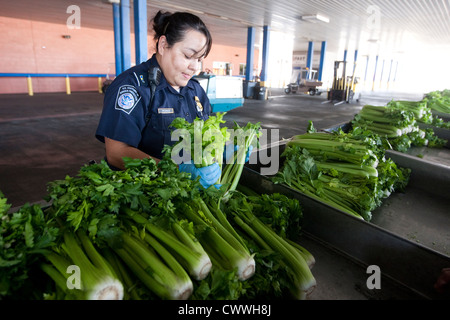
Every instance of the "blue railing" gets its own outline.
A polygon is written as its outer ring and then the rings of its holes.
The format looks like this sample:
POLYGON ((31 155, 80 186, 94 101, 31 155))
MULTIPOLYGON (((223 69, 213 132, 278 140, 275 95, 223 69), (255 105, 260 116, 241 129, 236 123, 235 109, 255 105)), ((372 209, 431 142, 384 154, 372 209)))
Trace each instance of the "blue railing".
POLYGON ((98 78, 98 89, 101 94, 102 90, 102 78, 113 77, 115 75, 101 74, 92 74, 70 73, 0 73, 0 77, 27 77, 28 93, 31 97, 33 95, 32 78, 41 77, 64 77, 66 80, 66 93, 71 95, 70 82, 70 78, 81 77, 94 77, 98 78))

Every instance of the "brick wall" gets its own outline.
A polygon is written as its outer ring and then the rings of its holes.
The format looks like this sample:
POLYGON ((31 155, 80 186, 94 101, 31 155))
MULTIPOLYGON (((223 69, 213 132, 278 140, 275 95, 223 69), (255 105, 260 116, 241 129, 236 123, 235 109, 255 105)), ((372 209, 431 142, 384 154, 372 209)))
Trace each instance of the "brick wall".
MULTIPOLYGON (((113 30, 92 29, 85 27, 78 29, 70 29, 65 25, 32 20, 18 19, 0 16, 0 38, 1 48, 0 73, 86 73, 115 74, 114 35, 113 30), (70 39, 65 39, 62 35, 70 35, 70 39)), ((246 63, 246 48, 225 47, 214 43, 210 55, 203 61, 203 69, 208 68, 213 71, 213 61, 227 62, 232 64, 232 75, 239 75, 239 63, 246 63)), ((56 78, 32 78, 33 92, 66 92, 65 77, 56 78)), ((23 77, 18 78, 0 77, 0 93, 28 93, 27 79, 23 77)), ((98 78, 70 78, 71 91, 98 91, 98 78)), ((130 35, 132 64, 135 64, 134 35, 130 35)), ((154 48, 153 40, 149 36, 149 58, 153 52, 154 48)), ((258 56, 259 51, 255 50, 255 68, 257 68, 258 56)))

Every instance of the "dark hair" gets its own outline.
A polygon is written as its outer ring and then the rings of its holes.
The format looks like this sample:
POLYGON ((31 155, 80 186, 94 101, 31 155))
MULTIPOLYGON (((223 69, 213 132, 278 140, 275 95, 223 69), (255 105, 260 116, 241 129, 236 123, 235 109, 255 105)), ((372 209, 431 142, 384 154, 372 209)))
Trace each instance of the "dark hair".
MULTIPOLYGON (((158 42, 160 37, 164 34, 170 47, 174 44, 183 40, 186 32, 192 30, 198 31, 204 34, 206 38, 206 50, 203 57, 205 57, 209 54, 212 44, 212 38, 210 33, 203 21, 197 16, 187 12, 175 12, 175 13, 159 11, 153 19, 153 28, 155 32, 154 39, 158 42)), ((158 45, 156 45, 157 50, 158 45)))

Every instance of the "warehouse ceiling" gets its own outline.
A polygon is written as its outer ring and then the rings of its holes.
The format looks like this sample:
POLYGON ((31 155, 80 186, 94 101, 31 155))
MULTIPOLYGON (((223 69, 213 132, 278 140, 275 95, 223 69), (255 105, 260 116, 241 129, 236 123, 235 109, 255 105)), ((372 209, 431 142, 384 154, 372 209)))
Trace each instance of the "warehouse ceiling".
MULTIPOLYGON (((320 42, 327 41, 327 50, 338 53, 347 50, 357 50, 363 54, 383 54, 388 55, 401 54, 419 48, 433 48, 450 45, 450 0, 289 0, 176 0, 172 1, 148 0, 148 19, 160 9, 170 11, 188 11, 201 16, 212 32, 214 43, 239 47, 247 47, 247 28, 252 25, 256 31, 256 45, 262 44, 262 27, 268 25, 271 31, 284 33, 294 38, 294 51, 306 51, 309 41, 320 42), (330 22, 316 21, 306 21, 301 18, 308 15, 318 15, 327 17, 330 22)), ((113 29, 112 5, 105 0, 48 0, 44 1, 22 0, 9 1, 0 0, 1 6, 0 15, 23 19, 65 24, 70 14, 66 12, 69 5, 78 5, 81 10, 81 27, 113 29)))

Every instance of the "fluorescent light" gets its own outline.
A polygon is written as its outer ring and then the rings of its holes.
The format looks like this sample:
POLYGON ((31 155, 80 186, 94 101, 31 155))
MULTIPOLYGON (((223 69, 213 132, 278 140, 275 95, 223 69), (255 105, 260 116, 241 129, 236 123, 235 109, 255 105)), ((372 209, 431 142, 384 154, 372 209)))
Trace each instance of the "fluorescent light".
POLYGON ((318 21, 323 21, 321 22, 329 23, 329 18, 323 15, 317 14, 313 15, 307 15, 301 16, 301 19, 307 21, 314 23, 318 21))
POLYGON ((330 19, 327 17, 323 15, 318 14, 317 13, 316 18, 319 20, 323 22, 328 23, 330 22, 330 19))

